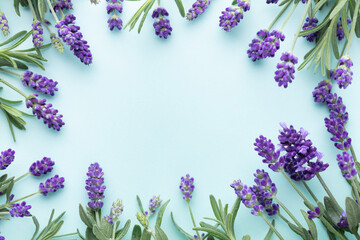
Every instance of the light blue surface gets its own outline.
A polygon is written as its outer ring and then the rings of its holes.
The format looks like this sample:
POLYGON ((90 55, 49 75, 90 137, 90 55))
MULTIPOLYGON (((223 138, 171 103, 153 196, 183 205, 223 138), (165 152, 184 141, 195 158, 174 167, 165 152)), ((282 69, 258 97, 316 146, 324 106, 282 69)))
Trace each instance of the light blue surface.
MULTIPOLYGON (((171 224, 170 211, 174 212, 177 222, 186 229, 191 230, 190 218, 178 187, 181 176, 188 173, 195 177, 196 187, 192 203, 197 222, 204 216, 212 217, 208 195, 213 194, 224 202, 233 203, 235 196, 229 185, 234 179, 241 178, 244 182, 252 183, 252 173, 258 168, 266 168, 253 150, 253 140, 262 133, 276 141, 280 121, 292 124, 297 128, 303 127, 309 131, 312 140, 331 165, 323 176, 342 204, 350 191, 336 165, 335 157, 338 152, 330 141, 323 122, 328 113, 326 109, 313 102, 311 92, 321 77, 309 71, 298 72, 294 83, 287 89, 279 88, 273 79, 276 64, 280 54, 274 59, 253 63, 247 57, 248 44, 260 28, 267 27, 277 8, 265 5, 265 1, 254 1, 250 12, 246 13, 241 24, 230 33, 226 33, 217 26, 220 13, 231 1, 214 1, 204 15, 190 23, 181 18, 173 1, 164 1, 164 6, 169 10, 171 23, 174 29, 173 34, 166 42, 154 36, 151 19, 147 19, 141 34, 124 32, 109 32, 106 25, 105 0, 96 7, 85 1, 75 1, 74 8, 81 30, 91 46, 95 61, 90 67, 84 66, 67 50, 61 56, 53 49, 46 50, 44 55, 48 59, 46 75, 59 82, 59 93, 49 100, 64 116, 66 124, 60 133, 49 130, 40 120, 27 118, 28 128, 26 132, 16 131, 17 143, 12 142, 9 130, 3 118, 0 127, 0 150, 10 147, 16 150, 16 160, 7 171, 17 176, 26 172, 31 162, 47 156, 56 161, 55 173, 66 177, 66 188, 50 197, 37 196, 27 201, 33 205, 31 211, 44 225, 52 208, 67 212, 62 233, 73 232, 78 228, 83 232, 85 228, 78 216, 78 203, 87 204, 87 195, 84 188, 88 164, 99 161, 105 172, 106 190, 105 209, 109 209, 113 200, 120 198, 124 200, 125 210, 122 217, 123 223, 129 218, 136 224, 135 214, 138 209, 136 203, 137 193, 145 202, 157 193, 165 200, 171 199, 164 221, 164 227, 170 239, 184 239, 171 224)), ((335 90, 342 96, 350 114, 349 129, 355 148, 360 150, 359 125, 354 124, 360 122, 358 67, 354 65, 354 83, 345 91, 335 90)), ((242 206, 236 223, 238 240, 245 234, 250 234, 254 240, 263 238, 268 228, 264 222, 242 206)), ((34 229, 30 217, 0 223, 0 231, 10 240, 29 239, 34 229)), ((270 173, 278 187, 278 197, 300 218, 299 206, 303 207, 301 200, 280 175, 270 173)), ((30 28, 31 14, 23 11, 23 18, 17 18, 12 7, 12 1, 1 1, 1 8, 7 15, 12 33, 30 28)), ((288 39, 281 45, 281 51, 287 51, 304 6, 300 6, 284 31, 288 39)), ((36 191, 39 181, 31 176, 19 183, 14 192, 18 197, 36 191)), ((126 22, 139 6, 139 2, 125 2, 122 17, 126 22)), ((294 50, 300 58, 312 46, 301 39, 294 50)), ((277 226, 286 239, 297 239, 282 221, 278 221, 277 226)), ((355 39, 351 52, 354 62, 359 62, 359 41, 355 39)), ((316 180, 309 183, 321 197, 324 193, 316 180)), ((20 87, 21 81, 7 77, 9 81, 20 87)), ((20 98, 6 88, 4 95, 20 98)), ((193 1, 184 1, 187 10, 193 1)), ((321 230, 321 239, 326 239, 325 231, 321 230)))

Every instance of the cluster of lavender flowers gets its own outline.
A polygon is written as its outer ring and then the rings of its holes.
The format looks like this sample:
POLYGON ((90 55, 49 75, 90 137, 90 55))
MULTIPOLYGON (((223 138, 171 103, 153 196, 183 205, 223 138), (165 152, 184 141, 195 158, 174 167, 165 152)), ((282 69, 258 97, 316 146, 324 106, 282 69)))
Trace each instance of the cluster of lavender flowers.
POLYGON ((113 31, 115 27, 119 30, 123 29, 122 28, 123 23, 121 19, 117 14, 117 11, 120 15, 122 13, 123 9, 123 8, 122 4, 123 0, 105 0, 108 2, 107 9, 107 14, 111 14, 112 12, 112 16, 108 19, 108 25, 110 30, 113 31))
POLYGON ((160 199, 160 196, 153 196, 149 201, 149 207, 148 205, 149 211, 145 211, 145 214, 147 218, 148 218, 156 213, 157 207, 158 209, 161 205, 162 201, 162 199, 160 199))
POLYGON ((272 181, 268 173, 263 170, 257 170, 254 174, 255 180, 256 185, 249 187, 241 182, 241 180, 235 180, 230 186, 235 190, 235 194, 240 198, 244 205, 248 208, 252 208, 251 213, 256 216, 261 214, 265 210, 269 216, 273 216, 277 214, 279 210, 279 204, 273 203, 273 199, 277 192, 276 186, 272 181))
POLYGON ((285 36, 282 32, 275 30, 271 31, 271 32, 267 30, 261 30, 257 32, 257 38, 253 39, 251 43, 249 45, 250 47, 247 52, 248 53, 248 57, 254 61, 255 61, 269 57, 274 57, 276 52, 280 47, 280 42, 285 40, 285 36))
POLYGON ((65 181, 64 177, 59 177, 59 175, 55 175, 54 177, 47 179, 44 183, 40 183, 39 188, 40 193, 44 196, 47 196, 49 192, 50 193, 56 192, 58 190, 64 188, 64 181, 65 181))
POLYGON ((230 31, 239 24, 240 20, 243 19, 243 12, 250 10, 250 1, 248 0, 238 0, 234 1, 234 6, 236 3, 236 6, 227 7, 224 12, 222 10, 222 14, 219 18, 219 26, 224 30, 228 32, 230 31))
POLYGON ((102 169, 98 163, 94 163, 89 166, 87 174, 88 178, 86 181, 86 186, 85 188, 88 194, 90 201, 88 204, 89 208, 95 211, 101 209, 103 206, 102 198, 103 199, 105 198, 104 193, 106 186, 102 184, 104 184, 103 172, 102 169))
POLYGON ((38 94, 33 94, 33 95, 29 97, 26 101, 26 106, 27 108, 31 108, 33 112, 37 117, 39 119, 43 119, 44 124, 47 124, 49 128, 53 128, 55 130, 60 131, 61 127, 66 124, 62 121, 62 115, 58 114, 58 110, 53 108, 52 109, 52 104, 48 104, 46 103, 46 99, 38 99, 38 94))
POLYGON ((86 43, 88 42, 83 39, 83 34, 79 31, 80 27, 76 25, 75 24, 76 17, 72 14, 67 14, 65 18, 56 24, 55 27, 58 28, 58 34, 61 39, 68 45, 70 46, 70 50, 72 50, 73 51, 75 56, 79 58, 85 65, 88 65, 92 63, 92 56, 89 45, 86 43))
POLYGON ((202 14, 203 14, 208 7, 210 3, 210 0, 197 0, 192 6, 189 10, 186 16, 186 19, 190 21, 195 19, 202 14))
POLYGON ((55 12, 58 12, 67 10, 71 10, 73 8, 73 4, 72 4, 71 0, 55 0, 55 4, 53 6, 55 12))
POLYGON ((43 159, 35 162, 30 166, 29 171, 33 176, 39 176, 44 175, 51 172, 53 169, 54 164, 55 166, 55 162, 52 161, 51 158, 45 157, 43 157, 43 159))
MULTIPOLYGON (((345 35, 342 23, 342 18, 339 18, 339 20, 337 24, 337 30, 336 35, 338 39, 338 41, 342 41, 340 40, 344 39, 345 35)), ((351 24, 351 19, 349 18, 347 18, 347 23, 348 25, 351 24)))
POLYGON ((124 209, 124 206, 121 200, 119 199, 114 202, 113 203, 111 208, 110 215, 103 217, 111 224, 112 224, 118 220, 124 209))
POLYGON ((26 203, 24 200, 21 204, 15 203, 16 204, 12 204, 12 208, 9 212, 10 216, 13 217, 20 217, 31 216, 30 212, 28 211, 31 209, 31 205, 26 205, 26 203))
POLYGON ((13 149, 8 149, 8 150, 1 152, 0 157, 0 170, 4 170, 14 161, 15 155, 15 151, 11 150, 13 149))
POLYGON ((287 88, 289 84, 293 81, 295 77, 294 75, 295 71, 295 67, 294 65, 298 63, 298 59, 293 53, 289 52, 284 52, 279 60, 283 61, 277 64, 277 70, 275 73, 275 80, 278 84, 279 87, 284 86, 282 87, 287 88))
POLYGON ((156 35, 160 37, 161 38, 167 39, 171 34, 172 30, 172 27, 170 26, 170 22, 168 18, 169 14, 164 8, 158 7, 153 11, 152 16, 153 19, 156 19, 154 23, 153 22, 153 26, 155 30, 156 35))
POLYGON ((34 20, 32 26, 32 36, 33 40, 32 40, 35 47, 39 48, 40 47, 43 45, 43 30, 41 22, 37 20, 34 20))
MULTIPOLYGON (((307 17, 304 24, 302 28, 304 30, 310 30, 316 27, 318 23, 318 19, 315 17, 311 18, 307 17)), ((314 32, 304 36, 308 42, 313 42, 319 37, 319 33, 318 32, 314 32)))
POLYGON ((341 57, 339 60, 339 66, 335 69, 333 73, 333 77, 336 81, 338 83, 339 87, 345 89, 352 83, 352 79, 353 73, 351 70, 351 68, 353 65, 353 63, 350 57, 346 55, 346 56, 341 57))
POLYGON ((64 47, 60 39, 57 37, 55 37, 57 36, 53 33, 50 34, 50 39, 52 44, 55 48, 56 49, 61 53, 63 53, 64 49, 64 47))
POLYGON ((8 35, 9 32, 9 28, 8 21, 5 15, 1 10, 0 13, 0 28, 4 36, 8 35))
POLYGON ((56 90, 57 91, 58 91, 57 84, 59 83, 53 80, 41 75, 35 74, 31 71, 27 71, 22 75, 21 79, 24 86, 26 86, 30 87, 39 92, 53 96, 54 96, 56 90))
POLYGON ((189 201, 191 200, 193 191, 194 191, 195 187, 193 183, 194 183, 194 178, 192 177, 188 174, 187 173, 185 177, 181 177, 181 183, 179 187, 184 196, 183 197, 184 200, 189 201))

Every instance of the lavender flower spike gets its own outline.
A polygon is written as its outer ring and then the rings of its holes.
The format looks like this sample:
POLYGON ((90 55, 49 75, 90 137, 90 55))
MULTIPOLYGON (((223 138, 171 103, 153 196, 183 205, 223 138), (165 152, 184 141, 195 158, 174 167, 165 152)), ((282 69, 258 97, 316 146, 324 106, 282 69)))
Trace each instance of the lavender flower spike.
POLYGON ((15 151, 9 148, 8 150, 1 152, 0 157, 0 170, 4 170, 14 161, 15 155, 15 151))
POLYGON ((181 182, 179 187, 184 196, 183 197, 184 200, 189 201, 190 201, 192 197, 192 193, 193 193, 195 187, 193 183, 194 183, 194 178, 192 177, 188 174, 187 173, 185 177, 181 177, 181 182))
POLYGON ((161 206, 162 200, 161 201, 160 196, 154 196, 150 199, 149 204, 149 213, 147 210, 145 213, 146 216, 149 217, 153 215, 154 214, 155 214, 157 208, 161 206))
POLYGON ((38 94, 34 94, 26 100, 26 104, 27 108, 31 108, 38 119, 42 118, 45 125, 46 124, 47 124, 49 128, 53 128, 55 130, 60 131, 61 127, 66 124, 62 121, 62 115, 58 114, 58 110, 52 108, 52 104, 46 104, 46 99, 38 99, 38 94))
POLYGON ((0 12, 0 28, 3 33, 4 36, 7 36, 9 32, 8 20, 7 19, 5 15, 1 10, 0 12))
POLYGON ((348 133, 345 129, 345 124, 344 120, 340 118, 335 116, 334 114, 330 114, 330 118, 325 118, 325 125, 327 129, 327 131, 333 135, 331 138, 332 141, 335 142, 335 147, 339 149, 340 150, 347 150, 350 148, 351 144, 351 138, 348 137, 348 133))
POLYGON ((194 4, 193 2, 192 8, 190 8, 186 16, 186 19, 190 21, 196 19, 199 15, 203 14, 208 7, 210 3, 210 0, 197 0, 194 4))
MULTIPOLYGON (((318 23, 318 19, 316 17, 312 18, 307 17, 305 22, 302 28, 304 30, 310 30, 316 27, 318 23)), ((314 32, 304 36, 308 42, 313 42, 319 37, 319 33, 318 32, 314 32)))
POLYGON ((31 209, 31 205, 26 205, 26 203, 24 200, 21 204, 15 203, 16 204, 12 204, 12 208, 10 209, 9 213, 11 217, 22 217, 20 218, 27 216, 31 216, 29 209, 31 209))
POLYGON ((123 200, 117 199, 112 205, 110 215, 105 217, 104 217, 108 222, 112 224, 118 220, 124 209, 124 207, 122 201, 123 200))
POLYGON ((73 5, 71 1, 72 0, 56 0, 54 5, 53 7, 55 12, 59 12, 61 10, 63 11, 72 9, 73 5))
POLYGON ((55 176, 46 180, 45 183, 40 183, 39 188, 41 194, 45 196, 49 195, 48 194, 48 193, 55 192, 60 189, 64 188, 64 183, 65 179, 63 177, 59 177, 59 175, 55 175, 55 176))
POLYGON ((172 28, 170 25, 170 21, 165 17, 169 16, 169 14, 164 8, 158 7, 153 11, 152 16, 153 19, 156 19, 153 25, 156 35, 160 37, 161 38, 167 39, 171 34, 172 30, 172 28))
POLYGON ((110 25, 108 25, 110 30, 113 31, 116 27, 119 30, 123 29, 122 28, 123 23, 121 19, 116 15, 115 14, 113 15, 109 18, 107 22, 110 25))
POLYGON ((320 217, 321 213, 319 207, 315 207, 314 211, 307 211, 308 215, 308 218, 311 219, 317 218, 320 217))
POLYGON ((24 86, 26 86, 30 87, 39 92, 41 92, 45 94, 48 94, 54 97, 55 91, 58 91, 57 84, 59 83, 50 79, 48 79, 48 78, 41 75, 35 74, 31 71, 27 71, 22 75, 21 79, 24 86))
POLYGON ((115 27, 119 29, 117 30, 121 30, 122 29, 122 25, 123 23, 119 16, 116 15, 117 12, 122 14, 123 8, 122 4, 123 0, 106 0, 108 3, 107 8, 107 12, 109 15, 112 11, 113 15, 108 19, 109 28, 112 32, 113 31, 115 27))
POLYGON ((32 31, 33 42, 34 46, 38 48, 43 45, 43 29, 40 21, 36 20, 34 20, 32 25, 33 33, 32 31))
POLYGON ((5 240, 5 237, 1 236, 0 235, 0 240, 5 240))
POLYGON ((334 78, 337 82, 340 88, 344 88, 345 89, 351 84, 353 72, 351 70, 352 65, 353 67, 353 63, 350 57, 346 55, 346 56, 341 57, 339 60, 339 65, 335 70, 334 74, 334 78))
POLYGON ((88 204, 89 207, 94 210, 98 210, 102 208, 103 204, 102 199, 105 198, 104 193, 106 186, 102 185, 104 184, 104 180, 103 176, 104 174, 98 163, 94 163, 89 166, 87 176, 89 177, 86 181, 86 186, 85 188, 88 194, 89 199, 91 200, 88 204))
POLYGON ((56 163, 52 161, 51 158, 44 157, 42 160, 34 162, 30 167, 29 170, 30 173, 35 176, 39 176, 44 175, 52 171, 55 164, 56 163))
POLYGON ((222 15, 220 16, 219 25, 221 27, 226 31, 228 32, 232 30, 232 28, 236 27, 240 21, 243 17, 243 12, 250 10, 250 2, 247 0, 237 0, 237 6, 232 6, 225 9, 225 11, 222 11, 222 15))
POLYGON ((343 177, 350 180, 355 178, 357 174, 357 172, 354 166, 355 166, 355 164, 352 156, 348 154, 348 153, 344 151, 342 154, 343 155, 339 154, 337 156, 338 165, 343 175, 343 177))
POLYGON ((327 80, 324 80, 320 82, 317 87, 316 86, 313 92, 312 92, 314 99, 315 102, 319 102, 323 103, 326 102, 327 99, 329 94, 330 94, 332 87, 332 86, 331 82, 327 80))
MULTIPOLYGON (((339 18, 339 20, 337 24, 337 32, 336 34, 339 42, 340 41, 343 39, 344 39, 345 35, 342 23, 342 18, 339 18)), ((346 21, 348 25, 352 23, 350 22, 352 22, 350 18, 347 18, 347 21, 346 21)))
POLYGON ((279 83, 278 84, 279 87, 284 86, 284 88, 287 88, 289 83, 292 83, 292 80, 294 80, 295 76, 294 77, 295 69, 294 65, 298 63, 298 59, 295 55, 290 52, 286 52, 284 53, 283 53, 280 59, 282 62, 277 64, 277 69, 278 69, 275 73, 275 81, 279 83))
POLYGON ((59 38, 57 37, 55 37, 57 36, 53 33, 50 34, 50 39, 52 44, 55 48, 56 49, 61 53, 65 52, 64 51, 64 47, 59 38))

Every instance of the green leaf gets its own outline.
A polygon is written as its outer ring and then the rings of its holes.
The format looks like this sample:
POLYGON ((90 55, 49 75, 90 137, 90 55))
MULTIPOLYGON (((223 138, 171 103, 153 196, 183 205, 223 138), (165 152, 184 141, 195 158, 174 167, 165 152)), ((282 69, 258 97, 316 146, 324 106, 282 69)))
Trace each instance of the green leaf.
MULTIPOLYGON (((273 234, 273 232, 272 228, 269 228, 269 229, 264 239, 265 240, 270 240, 273 234)), ((273 219, 272 224, 275 228, 275 220, 274 221, 273 219)))
POLYGON ((151 234, 145 229, 144 229, 140 240, 150 240, 151 238, 151 234))
MULTIPOLYGON (((299 235, 300 236, 305 240, 309 240, 308 239, 310 240, 304 231, 303 231, 304 229, 297 226, 289 222, 288 225, 292 231, 299 235)), ((305 230, 307 233, 306 229, 305 230)))
POLYGON ((210 201, 213 212, 215 216, 219 221, 223 221, 219 207, 217 204, 215 197, 212 195, 210 195, 210 201))
POLYGON ((144 209, 142 204, 141 200, 137 194, 137 202, 140 210, 143 215, 145 215, 144 209))
POLYGON ((86 240, 99 240, 93 233, 92 228, 89 228, 89 226, 86 230, 85 237, 86 235, 86 240))
POLYGON ((206 232, 217 238, 219 238, 221 240, 230 240, 230 238, 224 233, 215 227, 209 224, 202 222, 200 222, 200 226, 202 227, 193 228, 193 230, 202 231, 206 232))
POLYGON ((333 233, 328 230, 327 229, 327 233, 329 237, 329 240, 337 240, 337 239, 334 233, 333 233))
POLYGON ((313 220, 311 219, 309 219, 308 214, 303 210, 301 210, 301 212, 304 218, 307 223, 308 226, 311 233, 312 238, 315 240, 317 239, 317 231, 316 226, 313 220))
POLYGON ((160 208, 158 212, 157 218, 156 221, 156 226, 160 227, 161 225, 163 216, 167 206, 169 204, 170 200, 169 200, 165 202, 160 208))
POLYGON ((141 238, 141 227, 139 225, 135 225, 133 229, 132 234, 131 240, 140 240, 141 238))
POLYGON ((324 203, 326 210, 326 214, 330 219, 333 224, 335 224, 339 222, 341 214, 342 214, 343 210, 344 209, 339 208, 336 202, 335 202, 328 197, 326 195, 324 198, 324 203))
POLYGON ((161 226, 155 225, 155 240, 168 240, 168 238, 165 233, 160 227, 161 226))
POLYGON ((232 208, 231 215, 232 216, 231 221, 231 225, 230 229, 231 233, 235 236, 235 222, 238 211, 241 203, 241 200, 238 196, 232 208))
POLYGON ((181 16, 184 17, 185 17, 185 12, 184 7, 181 0, 175 0, 177 6, 181 16))
POLYGON ((44 20, 44 16, 47 11, 47 6, 45 2, 43 1, 45 0, 38 0, 38 9, 39 15, 41 20, 44 20))
POLYGON ((244 235, 246 236, 243 236, 242 240, 251 240, 250 236, 248 235, 244 235))
POLYGON ((111 235, 105 235, 105 234, 99 226, 95 224, 92 229, 93 233, 96 237, 99 240, 109 240, 110 237, 111 239, 111 235))
POLYGON ((116 240, 119 240, 123 238, 127 233, 130 227, 131 223, 130 219, 129 221, 128 219, 124 226, 116 235, 116 240))
POLYGON ((79 204, 79 212, 80 218, 82 221, 87 227, 92 228, 93 226, 96 222, 91 215, 87 214, 81 204, 79 204))
POLYGON ((1 44, 0 42, 0 47, 5 45, 19 38, 24 36, 27 32, 28 31, 23 30, 25 31, 21 31, 17 33, 3 42, 1 44))
POLYGON ((357 232, 360 221, 360 208, 358 204, 352 199, 348 197, 347 197, 345 202, 346 208, 347 219, 348 221, 350 230, 354 233, 357 232))
POLYGON ((191 240, 196 240, 193 236, 182 229, 175 221, 173 215, 172 211, 171 213, 171 219, 174 225, 179 232, 187 238, 191 240))
POLYGON ((138 29, 138 33, 140 33, 143 26, 144 22, 145 21, 148 14, 152 7, 155 2, 155 0, 152 0, 148 6, 144 9, 144 13, 139 25, 138 29))
POLYGON ((348 0, 341 0, 337 2, 335 7, 333 9, 330 14, 330 19, 332 19, 337 16, 337 15, 342 9, 344 7, 348 0))
POLYGON ((34 223, 35 227, 35 231, 32 238, 30 239, 32 240, 34 239, 39 231, 40 227, 40 225, 36 217, 34 216, 32 216, 32 219, 34 223))

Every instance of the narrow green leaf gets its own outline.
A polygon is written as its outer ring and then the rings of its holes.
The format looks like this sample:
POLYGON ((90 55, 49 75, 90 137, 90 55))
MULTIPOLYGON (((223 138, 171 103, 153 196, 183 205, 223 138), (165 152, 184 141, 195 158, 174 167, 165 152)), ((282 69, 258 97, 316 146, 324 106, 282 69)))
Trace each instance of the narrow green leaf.
POLYGON ((19 38, 24 36, 27 32, 28 31, 23 30, 25 31, 21 31, 17 33, 8 39, 1 43, 0 42, 0 47, 6 45, 11 42, 19 38))
POLYGON ((352 199, 348 197, 347 197, 345 202, 346 208, 347 219, 348 221, 350 230, 354 233, 357 232, 360 221, 360 208, 358 204, 352 199))
POLYGON ((303 210, 301 210, 301 212, 308 226, 311 233, 312 238, 315 240, 317 239, 317 231, 316 226, 313 220, 311 219, 309 219, 308 214, 303 210))
POLYGON ((157 218, 156 221, 156 226, 160 227, 161 225, 163 216, 167 206, 169 204, 170 200, 169 200, 165 202, 160 208, 158 212, 157 218))
POLYGON ((185 17, 185 12, 183 4, 181 0, 175 0, 177 6, 180 14, 182 17, 185 17))
POLYGON ((331 10, 330 19, 336 18, 337 14, 340 12, 347 2, 347 0, 341 0, 337 2, 336 3, 336 4, 332 11, 331 10))
POLYGON ((210 195, 210 201, 213 212, 215 216, 219 221, 223 221, 220 210, 218 206, 214 196, 212 195, 210 195))
POLYGON ((168 240, 168 238, 163 230, 157 225, 155 225, 155 237, 156 235, 155 239, 158 240, 168 240))
POLYGON ((137 194, 137 202, 140 210, 143 215, 145 215, 144 209, 140 198, 137 194))
POLYGON ((171 219, 173 223, 177 230, 187 238, 191 240, 196 240, 193 236, 182 229, 175 221, 173 215, 172 211, 171 213, 171 219))
MULTIPOLYGON (((273 234, 273 231, 270 227, 264 239, 265 240, 270 240, 273 234)), ((275 220, 274 221, 273 219, 272 224, 275 228, 275 220)))
POLYGON ((129 221, 128 219, 124 226, 119 232, 116 236, 116 240, 120 240, 120 239, 124 238, 128 231, 130 227, 131 223, 130 219, 129 221))
POLYGON ((36 217, 34 216, 32 216, 32 219, 34 223, 35 227, 35 231, 31 239, 31 240, 35 239, 36 236, 40 228, 40 225, 36 217))

